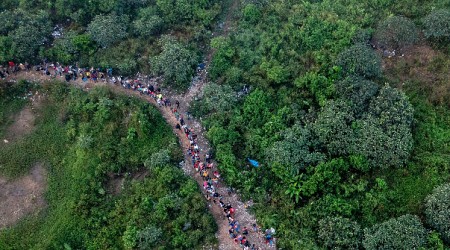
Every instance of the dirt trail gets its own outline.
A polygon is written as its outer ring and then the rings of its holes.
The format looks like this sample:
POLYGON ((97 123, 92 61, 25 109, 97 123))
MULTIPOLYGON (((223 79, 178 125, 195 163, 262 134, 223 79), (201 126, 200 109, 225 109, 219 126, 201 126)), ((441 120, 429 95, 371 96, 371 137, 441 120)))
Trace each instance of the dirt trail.
POLYGON ((0 229, 13 225, 20 219, 29 214, 35 212, 39 212, 46 204, 43 194, 46 189, 46 179, 47 173, 42 164, 36 164, 32 169, 30 174, 12 181, 0 177, 0 229))
MULTIPOLYGON (((205 137, 205 131, 202 127, 200 122, 194 119, 188 119, 186 112, 188 111, 190 104, 198 94, 202 93, 203 88, 208 82, 208 70, 214 51, 210 49, 205 58, 205 69, 197 72, 196 80, 192 84, 188 91, 182 94, 176 94, 168 90, 162 89, 163 96, 170 99, 173 105, 177 99, 181 103, 178 112, 183 116, 188 127, 193 130, 197 137, 197 141, 200 151, 200 156, 204 156, 211 148, 205 137)), ((232 193, 228 194, 228 188, 220 181, 216 191, 223 196, 223 201, 225 204, 230 203, 232 207, 236 210, 234 218, 239 222, 242 230, 245 225, 249 229, 249 233, 246 237, 251 244, 255 244, 260 249, 276 249, 275 245, 271 247, 265 244, 264 234, 260 232, 252 232, 252 224, 258 224, 254 216, 250 214, 237 194, 232 193)), ((107 83, 85 84, 78 79, 76 83, 88 90, 95 85, 106 85, 113 89, 114 91, 138 97, 146 100, 158 108, 165 119, 178 137, 184 153, 186 152, 189 145, 189 141, 181 130, 175 129, 175 125, 178 123, 170 107, 159 106, 153 98, 149 96, 141 95, 137 91, 127 90, 119 86, 107 83)), ((219 242, 218 248, 222 250, 243 249, 231 239, 228 232, 229 226, 228 222, 223 214, 222 208, 218 205, 210 201, 208 205, 211 213, 214 217, 219 229, 217 233, 217 238, 219 242)), ((185 154, 185 157, 183 168, 185 173, 195 179, 202 190, 204 195, 207 193, 203 189, 203 181, 200 175, 194 169, 189 155, 185 154)), ((221 26, 221 30, 215 35, 227 35, 230 30, 230 24, 233 12, 238 7, 239 1, 233 0, 225 17, 225 21, 221 26)), ((26 79, 37 82, 49 80, 49 77, 43 75, 36 72, 21 72, 13 79, 26 79)), ((217 169, 215 163, 213 168, 210 173, 217 169)), ((200 160, 204 161, 204 157, 200 160)))

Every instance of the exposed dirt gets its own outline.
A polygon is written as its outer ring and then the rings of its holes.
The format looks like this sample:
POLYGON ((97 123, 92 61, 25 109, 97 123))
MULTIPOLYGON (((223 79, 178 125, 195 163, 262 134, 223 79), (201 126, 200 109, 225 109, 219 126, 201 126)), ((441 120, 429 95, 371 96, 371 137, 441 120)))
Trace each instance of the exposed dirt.
MULTIPOLYGON (((198 94, 201 94, 204 86, 208 83, 208 70, 214 51, 210 50, 207 54, 204 62, 206 66, 204 70, 198 71, 196 78, 187 92, 183 94, 177 94, 168 90, 163 90, 163 95, 171 100, 173 105, 177 99, 180 103, 179 113, 184 115, 184 119, 189 128, 197 135, 197 143, 201 152, 202 157, 210 150, 210 146, 205 137, 205 132, 199 121, 193 119, 189 119, 186 115, 190 104, 198 94)), ((245 205, 235 193, 228 193, 228 189, 220 180, 218 185, 216 185, 217 190, 223 197, 223 203, 229 203, 236 210, 234 218, 239 222, 241 229, 245 226, 249 229, 250 233, 246 237, 251 244, 255 244, 260 249, 269 249, 269 247, 265 244, 264 235, 260 233, 251 232, 252 224, 258 224, 254 216, 250 214, 245 205)), ((179 139, 185 153, 189 145, 189 141, 182 131, 175 129, 175 126, 178 122, 172 112, 170 107, 159 106, 154 99, 148 96, 141 95, 137 92, 126 90, 116 85, 105 83, 87 84, 77 80, 75 83, 87 90, 96 85, 98 86, 103 85, 110 86, 114 91, 138 97, 147 100, 158 108, 179 139)), ((220 206, 210 201, 208 204, 209 209, 215 220, 219 228, 216 236, 219 242, 218 249, 226 250, 243 249, 231 239, 228 232, 229 226, 227 221, 220 206)), ((189 156, 185 154, 183 169, 185 173, 195 179, 205 195, 207 193, 203 189, 203 181, 200 175, 194 170, 189 156)), ((233 12, 238 6, 239 1, 235 0, 230 7, 224 21, 221 25, 222 30, 217 32, 216 35, 227 35, 231 29, 230 24, 233 12)), ((50 78, 36 72, 21 72, 14 79, 26 79, 38 82, 46 81, 50 78)), ((119 194, 123 181, 123 177, 119 176, 117 177, 111 176, 107 189, 109 193, 115 194, 119 194)), ((217 170, 215 162, 213 169, 210 172, 217 170)), ((144 174, 132 178, 143 178, 144 174)), ((275 245, 271 248, 276 249, 275 245)))
POLYGON ((44 97, 37 92, 32 96, 30 98, 30 103, 26 106, 17 114, 11 119, 15 121, 6 129, 5 139, 3 137, 3 143, 13 142, 32 132, 34 128, 35 124, 35 120, 37 115, 37 110, 40 106, 44 97))
POLYGON ((47 173, 42 163, 37 163, 31 170, 30 174, 27 175, 15 180, 10 181, 0 176, 0 229, 13 225, 22 218, 27 215, 41 211, 46 205, 45 199, 43 198, 43 194, 46 189, 47 183, 47 173))
POLYGON ((416 46, 412 46, 402 52, 402 54, 383 58, 383 69, 387 78, 393 81, 397 80, 396 87, 401 89, 408 88, 410 84, 414 84, 414 88, 422 91, 427 94, 430 102, 440 105, 446 105, 450 106, 450 61, 442 52, 434 50, 430 47, 426 45, 418 45, 416 46))

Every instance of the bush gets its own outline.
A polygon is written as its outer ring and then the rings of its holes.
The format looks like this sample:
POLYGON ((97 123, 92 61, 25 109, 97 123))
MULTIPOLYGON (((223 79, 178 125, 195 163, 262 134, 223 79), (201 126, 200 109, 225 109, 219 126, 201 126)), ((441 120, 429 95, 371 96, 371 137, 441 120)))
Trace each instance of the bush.
POLYGON ((330 101, 323 107, 316 120, 313 126, 313 130, 318 137, 319 141, 324 145, 330 155, 340 155, 347 154, 350 146, 354 144, 354 134, 351 125, 354 120, 354 117, 351 108, 345 100, 341 99, 334 101, 330 101))
POLYGON ((319 225, 318 238, 327 249, 359 249, 361 244, 362 235, 362 231, 358 223, 342 217, 328 217, 319 221, 319 225))
POLYGON ((152 169, 157 167, 161 167, 169 163, 170 161, 170 154, 169 150, 165 149, 163 149, 156 153, 153 153, 150 158, 145 161, 144 165, 151 170, 152 169))
POLYGON ((426 230, 420 221, 419 217, 407 214, 399 217, 400 218, 394 218, 380 224, 377 224, 364 230, 364 236, 363 245, 366 250, 384 249, 406 249, 404 250, 418 249, 425 246, 426 242, 426 230))
POLYGON ((145 8, 140 10, 139 13, 139 18, 133 22, 133 26, 137 35, 144 37, 148 37, 159 33, 163 27, 164 23, 163 19, 158 15, 156 9, 152 7, 148 7, 150 8, 145 8))
POLYGON ((440 10, 435 10, 430 13, 425 17, 423 21, 424 27, 424 34, 426 38, 435 39, 439 41, 449 41, 450 37, 450 11, 442 9, 440 10))
POLYGON ((336 83, 336 92, 338 95, 340 97, 350 101, 356 117, 361 117, 368 107, 368 105, 373 96, 375 96, 378 92, 379 88, 377 84, 369 80, 356 76, 350 76, 341 81, 336 83))
POLYGON ((389 49, 400 49, 406 46, 412 45, 418 41, 418 33, 417 29, 415 25, 410 19, 404 17, 394 16, 388 18, 379 24, 375 32, 374 37, 379 47, 389 49))
POLYGON ((150 63, 154 74, 164 74, 164 83, 173 87, 179 90, 187 88, 191 81, 197 61, 196 53, 190 50, 186 46, 169 36, 165 36, 160 39, 160 44, 162 48, 162 52, 157 56, 150 58, 150 63))
POLYGON ((426 207, 425 212, 427 223, 437 230, 441 235, 448 245, 450 242, 450 188, 450 184, 447 183, 437 187, 433 191, 433 193, 427 196, 425 206, 426 207))
POLYGON ((344 75, 352 75, 361 76, 367 78, 379 77, 381 74, 381 60, 380 56, 375 53, 371 48, 365 45, 360 44, 356 44, 339 54, 337 60, 337 65, 341 67, 344 75))
POLYGON ((100 46, 104 47, 108 47, 114 43, 119 41, 127 36, 127 28, 128 18, 125 16, 118 16, 114 14, 104 15, 101 14, 96 16, 88 26, 87 31, 90 35, 94 41, 96 41, 100 46))

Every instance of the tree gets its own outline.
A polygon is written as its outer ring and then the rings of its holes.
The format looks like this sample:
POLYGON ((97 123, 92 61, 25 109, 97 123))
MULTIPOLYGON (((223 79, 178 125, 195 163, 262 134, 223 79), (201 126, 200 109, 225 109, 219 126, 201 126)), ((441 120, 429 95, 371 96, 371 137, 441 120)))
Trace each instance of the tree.
POLYGON ((272 167, 274 172, 279 176, 283 178, 288 176, 297 175, 308 166, 312 165, 316 165, 320 162, 323 162, 326 158, 324 154, 313 150, 315 147, 310 130, 298 124, 296 124, 282 132, 282 140, 276 142, 269 148, 267 150, 266 154, 268 162, 272 167))
POLYGON ((354 120, 355 119, 350 105, 343 99, 339 99, 335 101, 328 101, 326 105, 322 109, 313 125, 313 130, 318 137, 319 141, 324 145, 330 155, 344 155, 348 153, 350 146, 354 144, 354 134, 351 125, 354 120))
POLYGON ((206 85, 203 91, 203 104, 206 105, 207 112, 215 111, 221 113, 228 111, 234 108, 237 101, 237 95, 235 91, 228 85, 219 85, 215 83, 211 83, 206 85))
POLYGON ((440 233, 442 238, 449 244, 450 242, 450 223, 449 225, 450 217, 450 184, 446 183, 437 187, 433 190, 432 194, 428 195, 425 200, 425 212, 427 223, 430 225, 440 233))
POLYGON ((425 246, 426 242, 426 230, 423 226, 419 218, 415 215, 411 215, 407 214, 373 226, 364 230, 364 236, 363 245, 366 250, 384 249, 388 250, 393 249, 403 249, 407 250, 414 249, 418 249, 425 246))
POLYGON ((163 149, 156 153, 153 153, 150 158, 145 161, 144 165, 151 170, 152 169, 156 167, 161 167, 169 163, 171 158, 170 157, 170 151, 166 149, 163 149))
POLYGON ((407 96, 402 92, 396 89, 389 86, 390 85, 386 85, 382 88, 381 88, 378 94, 370 103, 368 111, 369 111, 369 115, 378 118, 380 126, 387 132, 393 126, 403 125, 410 128, 412 124, 413 120, 413 115, 414 111, 412 106, 409 101, 407 96))
POLYGON ((335 85, 335 89, 338 96, 346 100, 350 101, 355 117, 359 118, 366 112, 369 105, 370 101, 378 92, 379 88, 377 84, 371 81, 358 76, 350 76, 341 81, 338 81, 335 85))
POLYGON ((450 40, 450 10, 441 9, 439 10, 435 10, 430 13, 425 17, 423 21, 424 27, 424 34, 426 38, 433 39, 444 42, 446 41, 449 42, 450 40))
POLYGON ((327 249, 359 249, 361 244, 362 236, 362 231, 360 227, 357 222, 354 222, 349 219, 337 216, 339 217, 328 217, 323 219, 319 221, 319 225, 318 238, 327 249))
POLYGON ((163 19, 157 14, 157 12, 156 8, 152 7, 147 7, 149 8, 144 8, 139 11, 138 18, 133 22, 133 26, 136 34, 143 37, 148 37, 159 33, 163 27, 164 23, 163 19))
POLYGON ((396 16, 392 16, 381 22, 378 26, 375 32, 374 37, 375 41, 379 47, 393 50, 400 49, 406 46, 412 45, 418 41, 418 32, 416 27, 414 23, 409 19, 405 17, 396 16))
POLYGON ((127 30, 128 18, 125 16, 118 16, 115 14, 110 14, 106 15, 100 14, 95 17, 87 27, 87 31, 90 35, 94 41, 96 41, 100 46, 104 47, 108 47, 126 37, 127 37, 127 30))
POLYGON ((172 86, 176 89, 183 89, 188 87, 191 81, 197 61, 197 54, 190 50, 184 45, 169 36, 165 36, 161 38, 159 42, 162 48, 162 52, 157 56, 150 58, 150 63, 154 74, 164 74, 164 83, 172 86))
POLYGON ((11 47, 13 42, 11 38, 7 36, 0 36, 0 63, 4 63, 9 61, 12 60, 14 55, 13 54, 11 50, 11 47))
POLYGON ((371 101, 367 113, 352 126, 355 128, 356 138, 355 143, 350 151, 354 154, 364 156, 369 163, 371 167, 382 168, 402 166, 408 159, 413 146, 413 141, 411 128, 413 119, 413 109, 406 96, 399 91, 386 85, 379 92, 371 101))
POLYGON ((352 75, 361 76, 366 78, 370 78, 379 77, 381 74, 381 59, 379 55, 374 52, 371 48, 366 45, 360 44, 356 44, 347 49, 339 54, 337 60, 337 65, 341 67, 344 75, 352 75))
POLYGON ((138 245, 139 249, 152 249, 157 246, 158 242, 162 241, 161 240, 161 235, 162 237, 163 233, 161 229, 154 226, 149 226, 139 231, 137 237, 138 235, 138 245))

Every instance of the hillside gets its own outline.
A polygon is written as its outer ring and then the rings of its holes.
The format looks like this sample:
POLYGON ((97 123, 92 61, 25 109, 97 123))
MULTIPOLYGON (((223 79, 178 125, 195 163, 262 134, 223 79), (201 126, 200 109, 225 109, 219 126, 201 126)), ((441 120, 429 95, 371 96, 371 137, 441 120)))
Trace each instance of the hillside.
POLYGON ((450 247, 450 186, 450 3, 441 0, 425 1, 284 1, 280 0, 202 1, 120 1, 36 1, 32 3, 12 0, 0 3, 0 49, 1 77, 6 80, 1 89, 0 136, 10 139, 0 147, 0 175, 18 182, 37 164, 44 164, 48 177, 46 200, 35 216, 0 232, 0 248, 14 242, 13 250, 36 244, 37 248, 134 249, 253 248, 243 243, 233 221, 237 219, 249 228, 256 222, 262 234, 250 233, 247 238, 261 248, 298 249, 445 249, 450 247), (214 169, 220 173, 220 184, 211 185, 212 179, 190 172, 204 161, 207 153, 214 158, 214 169), (181 122, 180 116, 188 119, 198 141, 191 138, 193 133, 174 130, 180 139, 177 143, 171 128, 181 122), (23 96, 36 91, 48 95, 43 102, 28 101, 23 96), (224 199, 239 211, 233 216, 217 202, 224 199), (90 91, 85 92, 65 84, 45 83, 54 77, 90 91), (143 236, 159 238, 149 245, 141 246, 143 236), (174 166, 184 158, 184 174, 174 166), (173 101, 170 110, 160 106, 167 100, 173 101), (198 160, 192 152, 194 145, 200 147, 198 160), (20 244, 18 236, 24 234, 31 236, 20 244), (181 100, 181 108, 172 109, 175 100, 181 100), (154 157, 168 161, 150 164, 154 157), (130 214, 127 208, 140 207, 130 214), (178 208, 193 207, 195 211, 178 208))

